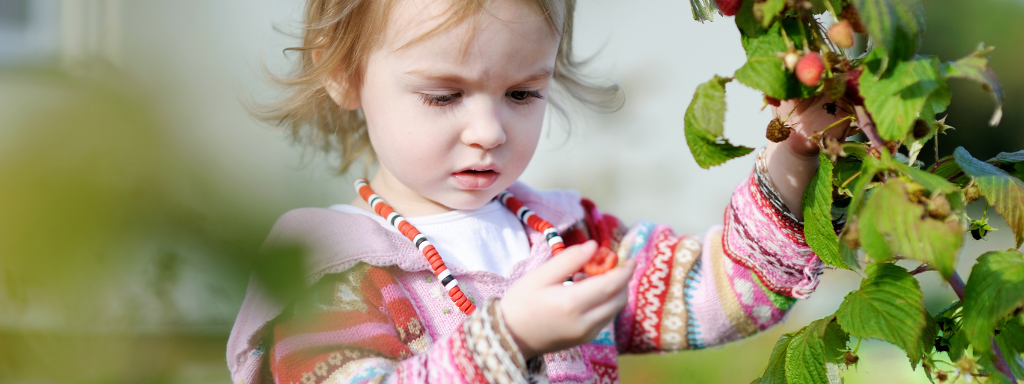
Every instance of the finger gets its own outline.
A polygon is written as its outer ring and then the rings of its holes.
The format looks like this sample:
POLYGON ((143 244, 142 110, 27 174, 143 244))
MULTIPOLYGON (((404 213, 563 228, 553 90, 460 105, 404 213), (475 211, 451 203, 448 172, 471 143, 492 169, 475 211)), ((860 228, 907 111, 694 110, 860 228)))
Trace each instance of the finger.
POLYGON ((585 324, 590 324, 593 328, 602 327, 609 322, 613 320, 618 313, 624 308, 628 300, 628 290, 622 290, 608 300, 595 306, 584 313, 581 317, 585 324))
POLYGON ((632 260, 629 260, 621 266, 600 275, 590 277, 569 287, 571 296, 576 301, 572 304, 587 311, 592 307, 596 306, 607 301, 618 293, 626 291, 627 286, 635 268, 636 263, 632 260))
POLYGON ((591 240, 579 245, 567 247, 563 252, 547 261, 530 274, 530 278, 539 283, 546 285, 555 283, 560 284, 566 280, 566 277, 571 275, 580 270, 585 263, 592 257, 597 248, 596 242, 591 240))

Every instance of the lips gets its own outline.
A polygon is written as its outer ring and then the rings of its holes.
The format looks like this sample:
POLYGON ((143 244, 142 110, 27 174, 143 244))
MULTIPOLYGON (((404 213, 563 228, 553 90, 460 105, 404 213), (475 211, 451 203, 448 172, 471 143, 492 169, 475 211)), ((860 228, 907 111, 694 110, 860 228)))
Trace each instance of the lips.
POLYGON ((469 190, 480 190, 488 188, 497 180, 499 173, 493 166, 474 166, 459 171, 452 174, 456 182, 461 188, 469 190))

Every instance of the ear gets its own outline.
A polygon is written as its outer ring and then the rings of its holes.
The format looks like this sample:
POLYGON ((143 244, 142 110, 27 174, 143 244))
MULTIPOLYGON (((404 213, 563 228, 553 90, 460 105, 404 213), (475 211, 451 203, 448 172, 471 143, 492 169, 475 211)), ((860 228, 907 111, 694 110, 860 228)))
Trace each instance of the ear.
MULTIPOLYGON (((349 86, 348 81, 342 76, 334 71, 332 71, 331 75, 325 82, 324 86, 328 94, 339 107, 348 110, 355 110, 361 107, 359 92, 357 88, 349 86)), ((312 58, 315 64, 319 62, 322 56, 322 51, 316 50, 312 52, 312 58)))

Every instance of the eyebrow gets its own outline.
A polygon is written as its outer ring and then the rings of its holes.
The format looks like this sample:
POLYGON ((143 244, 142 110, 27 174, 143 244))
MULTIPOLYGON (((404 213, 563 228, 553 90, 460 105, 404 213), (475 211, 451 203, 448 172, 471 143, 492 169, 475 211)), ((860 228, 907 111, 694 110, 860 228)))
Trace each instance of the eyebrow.
MULTIPOLYGON (((424 79, 458 83, 470 83, 473 81, 457 73, 451 72, 435 71, 423 69, 415 69, 406 72, 406 75, 417 77, 424 79)), ((545 67, 540 70, 521 79, 517 80, 517 83, 525 83, 540 80, 547 79, 553 76, 554 70, 552 67, 545 67)))

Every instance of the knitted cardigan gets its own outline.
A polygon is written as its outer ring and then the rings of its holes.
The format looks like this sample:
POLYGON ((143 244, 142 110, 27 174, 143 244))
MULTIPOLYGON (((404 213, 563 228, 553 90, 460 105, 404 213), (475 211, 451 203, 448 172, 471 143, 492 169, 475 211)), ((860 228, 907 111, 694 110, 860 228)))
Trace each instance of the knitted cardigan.
POLYGON ((634 258, 638 264, 628 285, 629 301, 619 315, 589 343, 524 361, 503 322, 499 306, 494 304, 514 282, 552 256, 543 235, 527 227, 532 255, 517 264, 508 278, 489 272, 452 269, 464 291, 479 307, 467 317, 450 301, 420 253, 409 241, 368 217, 317 208, 296 209, 283 215, 271 230, 266 246, 299 242, 307 247, 309 294, 287 305, 273 301, 252 281, 228 343, 227 359, 234 383, 361 383, 365 382, 448 383, 618 383, 617 354, 704 348, 749 336, 782 320, 797 298, 806 298, 817 285, 822 264, 808 248, 802 234, 802 225, 785 208, 771 184, 756 169, 735 191, 724 216, 724 225, 711 228, 703 238, 676 234, 667 227, 645 221, 628 228, 613 216, 603 214, 590 202, 568 191, 537 192, 518 182, 508 189, 533 211, 556 226, 569 246, 593 238, 625 259, 634 258))

